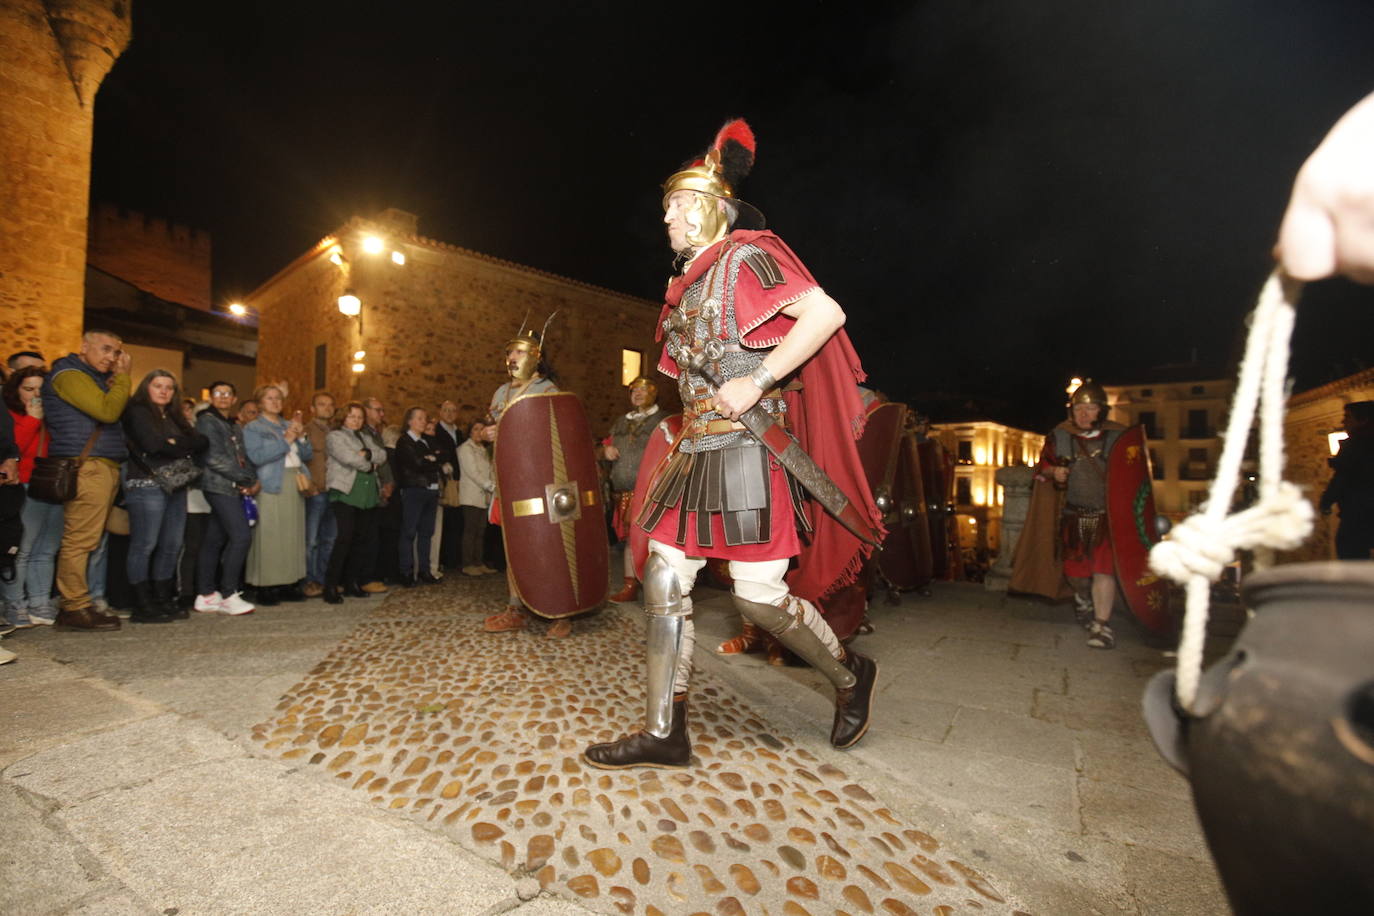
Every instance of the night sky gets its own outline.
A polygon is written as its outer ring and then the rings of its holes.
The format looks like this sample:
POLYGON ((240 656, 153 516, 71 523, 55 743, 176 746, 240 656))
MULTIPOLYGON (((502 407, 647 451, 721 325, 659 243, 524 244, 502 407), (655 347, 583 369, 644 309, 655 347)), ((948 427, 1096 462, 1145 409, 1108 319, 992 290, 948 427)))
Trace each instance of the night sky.
MULTIPOLYGON (((1065 379, 1086 372, 1109 384, 1145 379, 1153 366, 1197 361, 1199 376, 1231 371, 1296 169, 1338 115, 1374 87, 1374 4, 1364 0, 1051 0, 741 3, 728 19, 706 19, 708 4, 602 3, 356 3, 135 1, 135 40, 106 81, 97 102, 93 197, 213 232, 217 302, 245 294, 351 215, 395 206, 419 214, 422 235, 656 300, 672 262, 662 230, 659 183, 733 115, 748 118, 760 142, 756 170, 742 190, 850 315, 848 328, 877 388, 947 414, 966 396, 995 418, 1038 428, 1060 418, 1065 379)), ((1374 291, 1333 280, 1310 288, 1299 317, 1293 366, 1301 389, 1374 364, 1374 291)))

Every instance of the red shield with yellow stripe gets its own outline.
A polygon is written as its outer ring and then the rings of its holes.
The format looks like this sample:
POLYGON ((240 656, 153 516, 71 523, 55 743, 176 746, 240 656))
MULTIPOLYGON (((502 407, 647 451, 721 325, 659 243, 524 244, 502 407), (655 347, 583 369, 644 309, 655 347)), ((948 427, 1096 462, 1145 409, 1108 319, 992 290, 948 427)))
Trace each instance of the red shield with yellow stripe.
POLYGON ((552 392, 521 397, 505 410, 499 424, 494 453, 504 546, 515 589, 525 604, 538 615, 548 618, 566 617, 595 608, 605 600, 608 583, 608 543, 604 510, 590 429, 582 402, 571 392, 552 392))

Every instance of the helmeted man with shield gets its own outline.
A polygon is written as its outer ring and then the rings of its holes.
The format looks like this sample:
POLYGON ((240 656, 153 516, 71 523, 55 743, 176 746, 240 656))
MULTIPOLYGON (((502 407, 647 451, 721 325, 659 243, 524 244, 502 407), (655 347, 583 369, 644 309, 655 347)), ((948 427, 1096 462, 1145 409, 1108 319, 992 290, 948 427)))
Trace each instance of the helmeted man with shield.
POLYGON ((755 141, 746 123, 736 119, 721 129, 707 153, 671 176, 663 186, 664 223, 682 271, 669 282, 658 336, 666 342, 657 369, 677 382, 685 412, 681 432, 651 477, 637 524, 650 533, 650 554, 643 573, 647 634, 647 692, 645 730, 583 752, 587 763, 603 768, 688 766, 691 754, 685 702, 694 643, 690 591, 707 558, 728 559, 735 605, 743 614, 825 675, 836 688, 836 710, 830 742, 841 749, 858 742, 868 727, 877 663, 842 646, 812 603, 854 580, 882 526, 854 443, 864 428, 865 409, 856 384, 866 377, 842 327, 846 316, 780 238, 764 230, 762 214, 736 197, 737 186, 753 165, 755 141), (828 509, 829 515, 806 503, 803 487, 828 509), (789 560, 801 552, 802 560, 789 576, 789 560))
MULTIPOLYGON (((532 329, 527 331, 522 324, 520 331, 505 345, 505 367, 510 379, 495 390, 490 403, 484 435, 489 442, 496 442, 501 418, 510 407, 523 397, 559 391, 558 386, 549 375, 550 370, 542 352, 541 335, 536 335, 532 329)), ((514 583, 512 567, 508 556, 507 576, 509 587, 508 603, 504 610, 484 619, 484 629, 488 632, 502 632, 526 629, 530 620, 514 583)), ((567 637, 571 632, 571 623, 565 619, 557 619, 549 627, 548 636, 555 638, 567 637)), ((501 524, 500 499, 492 501, 488 519, 493 524, 501 524)), ((497 468, 497 487, 499 492, 501 482, 497 468)))
POLYGON ((1069 395, 1068 418, 1053 429, 1047 438, 1037 467, 1031 507, 1014 556, 1010 589, 1060 597, 1065 579, 1072 591, 1077 621, 1089 632, 1087 645, 1094 648, 1112 649, 1116 640, 1109 623, 1119 586, 1108 515, 1109 494, 1108 465, 1110 454, 1126 427, 1106 418, 1110 408, 1105 388, 1088 378, 1069 395))

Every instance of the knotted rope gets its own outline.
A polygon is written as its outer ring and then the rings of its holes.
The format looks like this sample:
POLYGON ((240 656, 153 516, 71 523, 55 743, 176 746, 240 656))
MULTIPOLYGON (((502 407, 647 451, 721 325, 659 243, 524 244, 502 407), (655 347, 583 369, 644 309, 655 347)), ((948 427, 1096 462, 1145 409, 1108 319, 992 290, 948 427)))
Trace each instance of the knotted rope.
POLYGON ((1313 508, 1295 485, 1282 479, 1284 461, 1283 425, 1289 346, 1301 284, 1275 270, 1266 282, 1250 320, 1251 325, 1217 471, 1202 509, 1175 527, 1168 538, 1152 548, 1149 563, 1155 572, 1186 586, 1186 608, 1178 656, 1175 696, 1182 707, 1191 712, 1200 682, 1211 582, 1216 581, 1239 549, 1255 549, 1257 569, 1272 565, 1274 549, 1294 549, 1312 532, 1313 508), (1258 500, 1250 509, 1228 515, 1239 479, 1241 463, 1258 404, 1260 416, 1258 500))

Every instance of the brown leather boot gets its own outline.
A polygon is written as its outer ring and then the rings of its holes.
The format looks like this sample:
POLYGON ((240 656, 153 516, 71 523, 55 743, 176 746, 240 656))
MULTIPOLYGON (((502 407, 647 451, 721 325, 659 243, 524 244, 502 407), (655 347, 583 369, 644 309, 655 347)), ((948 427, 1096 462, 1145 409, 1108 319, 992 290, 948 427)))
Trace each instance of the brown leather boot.
POLYGON ((879 668, 875 661, 848 648, 841 662, 856 678, 855 684, 847 688, 836 688, 835 715, 830 739, 832 746, 842 749, 850 747, 859 741, 868 729, 872 702, 873 690, 879 668))
POLYGON ((615 602, 631 602, 638 598, 640 588, 640 584, 636 578, 627 575, 624 579, 624 587, 619 591, 609 596, 608 600, 615 602))
POLYGON ((74 611, 64 610, 59 611, 55 621, 56 627, 63 629, 73 629, 93 631, 102 630, 121 630, 121 621, 116 617, 97 613, 92 606, 74 611))
POLYGON ((684 768, 690 765, 691 747, 687 729, 687 704, 685 694, 674 698, 671 732, 667 738, 659 738, 644 731, 636 732, 614 742, 589 746, 582 755, 584 762, 594 767, 605 769, 621 769, 641 766, 659 768, 684 768))

